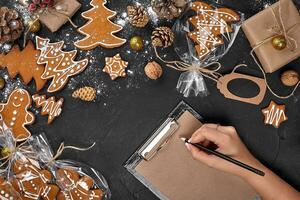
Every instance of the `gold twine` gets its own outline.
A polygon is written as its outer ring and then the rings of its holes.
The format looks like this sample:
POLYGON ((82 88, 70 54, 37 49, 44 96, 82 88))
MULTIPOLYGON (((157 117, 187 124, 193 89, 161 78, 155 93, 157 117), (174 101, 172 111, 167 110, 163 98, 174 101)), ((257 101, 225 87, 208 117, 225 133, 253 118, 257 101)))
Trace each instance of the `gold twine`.
POLYGON ((273 7, 268 8, 271 9, 276 25, 267 30, 270 31, 275 34, 267 38, 260 42, 252 48, 250 54, 255 62, 258 66, 262 73, 265 81, 265 83, 269 91, 276 97, 282 99, 287 99, 294 95, 295 91, 296 91, 300 84, 300 81, 295 85, 292 91, 288 95, 284 96, 279 95, 272 89, 268 83, 267 78, 267 76, 261 65, 254 54, 254 51, 266 43, 271 41, 274 36, 279 35, 283 35, 287 41, 287 48, 291 51, 293 51, 298 48, 298 45, 296 40, 288 34, 296 27, 300 24, 300 22, 295 23, 295 24, 288 29, 287 30, 283 21, 282 14, 281 5, 281 1, 279 0, 279 11, 278 9, 279 15, 279 22, 278 20, 275 13, 273 7))
POLYGON ((155 46, 154 49, 156 55, 158 59, 165 63, 167 67, 169 67, 178 71, 196 71, 198 72, 205 77, 210 79, 216 82, 218 82, 220 77, 223 76, 217 71, 221 68, 221 64, 218 62, 214 62, 204 65, 197 66, 197 65, 192 64, 188 64, 184 62, 180 61, 167 61, 160 57, 157 51, 157 49, 155 46), (215 66, 215 68, 211 69, 207 69, 212 66, 215 66))

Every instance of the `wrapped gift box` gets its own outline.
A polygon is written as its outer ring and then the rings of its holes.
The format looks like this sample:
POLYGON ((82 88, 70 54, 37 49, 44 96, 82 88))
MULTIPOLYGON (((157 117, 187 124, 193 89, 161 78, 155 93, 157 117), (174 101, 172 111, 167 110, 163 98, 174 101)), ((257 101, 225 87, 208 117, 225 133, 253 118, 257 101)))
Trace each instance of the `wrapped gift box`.
POLYGON ((255 15, 247 20, 243 23, 242 28, 246 35, 254 51, 266 73, 271 73, 279 69, 293 60, 300 56, 300 15, 297 9, 292 0, 281 0, 276 3, 255 15), (274 32, 274 26, 279 25, 281 33, 283 28, 281 25, 282 23, 286 30, 288 37, 294 40, 294 45, 290 45, 289 47, 294 46, 294 48, 286 48, 282 50, 276 50, 272 45, 272 37, 279 35, 277 32, 274 32))
POLYGON ((76 0, 59 0, 55 1, 55 7, 51 8, 42 14, 41 14, 39 19, 44 25, 48 27, 51 32, 55 32, 56 31, 63 25, 68 21, 68 17, 70 18, 78 11, 81 6, 81 4, 76 0))

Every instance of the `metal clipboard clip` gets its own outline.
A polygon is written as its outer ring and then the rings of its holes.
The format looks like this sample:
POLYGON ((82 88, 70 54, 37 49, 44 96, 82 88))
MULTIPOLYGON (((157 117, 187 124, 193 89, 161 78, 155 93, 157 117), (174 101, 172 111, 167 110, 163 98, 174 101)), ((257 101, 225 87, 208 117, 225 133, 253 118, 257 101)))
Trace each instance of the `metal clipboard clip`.
POLYGON ((141 148, 140 152, 140 156, 142 156, 145 160, 149 161, 157 152, 163 148, 163 146, 167 144, 169 140, 179 127, 179 125, 174 118, 168 118, 155 132, 141 148))

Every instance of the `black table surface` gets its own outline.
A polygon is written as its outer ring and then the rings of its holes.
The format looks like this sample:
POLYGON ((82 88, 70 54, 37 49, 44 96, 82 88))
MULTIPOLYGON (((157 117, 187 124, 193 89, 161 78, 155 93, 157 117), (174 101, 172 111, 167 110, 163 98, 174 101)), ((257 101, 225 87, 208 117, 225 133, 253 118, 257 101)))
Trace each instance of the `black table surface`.
MULTIPOLYGON (((257 106, 226 99, 219 93, 214 82, 206 81, 210 94, 206 97, 184 98, 175 89, 178 78, 180 74, 176 71, 164 67, 163 77, 157 81, 151 81, 146 78, 143 72, 144 65, 149 61, 155 59, 149 40, 153 27, 160 25, 173 25, 170 21, 159 20, 158 22, 152 22, 144 29, 135 29, 126 22, 124 30, 118 34, 127 39, 135 35, 140 35, 146 40, 146 45, 143 51, 138 53, 131 51, 127 42, 123 47, 111 50, 99 47, 88 53, 79 51, 77 59, 89 57, 92 62, 85 72, 73 78, 64 90, 55 93, 55 97, 63 97, 65 101, 62 115, 55 120, 53 124, 47 126, 47 117, 38 115, 34 124, 29 127, 33 134, 45 133, 54 149, 58 148, 59 144, 64 141, 67 145, 86 146, 96 141, 97 145, 88 152, 79 152, 68 150, 63 153, 60 159, 71 159, 83 162, 97 169, 106 177, 112 192, 112 199, 117 200, 124 199, 157 199, 152 193, 130 174, 126 170, 123 165, 126 160, 160 123, 173 108, 183 99, 187 102, 209 122, 235 126, 240 136, 255 156, 298 190, 300 190, 300 136, 299 91, 291 98, 287 100, 277 99, 268 92, 262 103, 257 106), (123 58, 129 62, 129 76, 112 82, 108 75, 101 72, 104 65, 104 56, 112 56, 119 52, 123 58), (270 99, 286 106, 286 112, 289 119, 278 129, 264 125, 261 109, 269 105, 270 99), (97 101, 93 103, 87 103, 75 100, 71 96, 73 89, 85 85, 96 87, 99 93, 97 101)), ((261 76, 260 72, 249 54, 251 48, 244 33, 240 31, 233 46, 225 57, 220 60, 223 65, 222 73, 229 73, 237 63, 247 63, 250 68, 241 70, 246 73, 261 76)), ((37 35, 50 38, 52 42, 62 40, 66 42, 66 49, 74 49, 73 42, 82 37, 70 24, 66 24, 57 33, 51 33, 44 27, 37 35)), ((262 10, 266 4, 270 4, 275 1, 267 0, 225 0, 224 4, 244 13, 247 18, 262 10)), ((115 20, 122 24, 127 5, 137 2, 128 0, 116 1, 110 0, 106 6, 117 11, 118 15, 115 20)), ((248 95, 256 91, 256 86, 248 82, 232 83, 231 88, 243 95, 248 95)), ((269 82, 279 93, 286 94, 291 89, 283 87, 280 81, 280 71, 268 75, 269 82)), ((9 80, 6 89, 0 92, 1 101, 4 102, 10 90, 16 86, 23 87, 20 81, 9 80)), ((80 13, 89 8, 89 0, 81 0, 82 6, 80 10, 73 18, 74 22, 80 25, 84 24, 85 20, 81 18, 80 13)), ((299 71, 300 63, 299 59, 285 66, 299 71)), ((171 59, 178 59, 172 47, 165 51, 171 59)), ((2 0, 0 5, 15 6, 14 1, 2 0)), ((35 91, 32 83, 28 88, 32 95, 35 91)), ((140 0, 139 2, 149 7, 149 1, 140 0)), ((6 74, 6 70, 1 70, 0 74, 6 74)), ((300 0, 295 1, 299 8, 300 0)), ((40 93, 47 93, 45 89, 40 93)), ((37 113, 39 109, 33 109, 37 113)))

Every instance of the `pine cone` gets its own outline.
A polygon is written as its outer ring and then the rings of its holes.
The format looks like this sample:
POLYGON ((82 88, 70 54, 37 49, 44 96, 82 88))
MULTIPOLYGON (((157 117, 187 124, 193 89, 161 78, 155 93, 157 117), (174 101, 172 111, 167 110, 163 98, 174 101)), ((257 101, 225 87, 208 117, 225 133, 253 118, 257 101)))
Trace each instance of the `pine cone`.
POLYGON ((187 6, 187 0, 152 0, 151 3, 152 8, 157 15, 161 18, 171 19, 176 18, 180 16, 187 6))
POLYGON ((1 7, 0 10, 0 44, 3 43, 13 42, 14 41, 20 37, 24 29, 23 23, 21 18, 16 10, 10 9, 6 7, 1 7))
POLYGON ((174 33, 172 31, 169 27, 157 27, 152 33, 151 39, 152 41, 152 45, 155 47, 161 47, 165 48, 171 46, 173 44, 174 38, 174 33))
POLYGON ((74 91, 72 95, 73 98, 78 98, 84 101, 86 101, 90 102, 96 99, 96 90, 94 88, 90 87, 83 87, 81 88, 80 88, 74 91))
POLYGON ((149 17, 148 13, 144 7, 139 5, 135 6, 129 6, 127 7, 127 11, 129 19, 129 21, 132 25, 137 27, 141 27, 141 28, 146 26, 149 21, 149 17))

